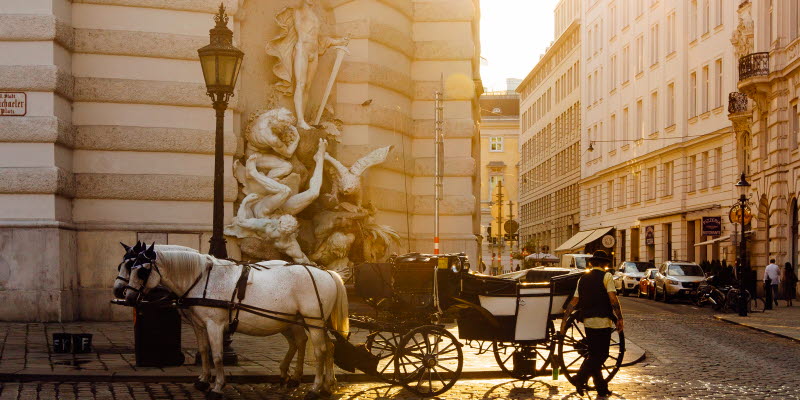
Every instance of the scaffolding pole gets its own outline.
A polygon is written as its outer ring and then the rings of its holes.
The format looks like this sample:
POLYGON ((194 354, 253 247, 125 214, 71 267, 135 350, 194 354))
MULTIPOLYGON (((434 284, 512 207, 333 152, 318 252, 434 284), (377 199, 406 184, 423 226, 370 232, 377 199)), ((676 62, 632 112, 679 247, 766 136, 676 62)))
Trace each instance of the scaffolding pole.
POLYGON ((434 191, 435 198, 434 207, 434 254, 439 254, 440 250, 440 228, 439 224, 440 202, 442 196, 443 154, 443 102, 442 100, 443 94, 441 89, 435 92, 435 128, 434 132, 435 154, 435 168, 434 191))

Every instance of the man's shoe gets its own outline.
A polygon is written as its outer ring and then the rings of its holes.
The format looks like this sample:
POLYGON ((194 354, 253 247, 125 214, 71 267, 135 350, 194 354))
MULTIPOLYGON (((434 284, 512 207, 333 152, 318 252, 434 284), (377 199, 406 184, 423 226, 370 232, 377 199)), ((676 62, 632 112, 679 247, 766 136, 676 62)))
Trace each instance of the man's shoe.
POLYGON ((588 389, 587 384, 580 384, 575 386, 575 389, 579 396, 584 396, 586 391, 588 391, 588 389))

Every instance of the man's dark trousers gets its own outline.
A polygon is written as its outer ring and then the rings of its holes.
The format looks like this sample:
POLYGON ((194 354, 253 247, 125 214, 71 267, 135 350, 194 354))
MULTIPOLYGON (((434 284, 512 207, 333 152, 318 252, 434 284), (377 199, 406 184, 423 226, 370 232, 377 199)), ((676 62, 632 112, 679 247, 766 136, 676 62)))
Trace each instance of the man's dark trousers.
POLYGON ((774 301, 777 306, 777 299, 773 300, 773 295, 777 296, 777 285, 772 285, 771 280, 767 280, 764 285, 765 293, 765 310, 773 310, 773 301, 774 301))
POLYGON ((604 394, 608 392, 608 386, 602 374, 602 368, 609 355, 610 340, 613 328, 596 329, 586 328, 586 336, 588 347, 588 355, 582 364, 576 376, 578 384, 587 384, 589 376, 593 378, 594 386, 599 394, 604 394))

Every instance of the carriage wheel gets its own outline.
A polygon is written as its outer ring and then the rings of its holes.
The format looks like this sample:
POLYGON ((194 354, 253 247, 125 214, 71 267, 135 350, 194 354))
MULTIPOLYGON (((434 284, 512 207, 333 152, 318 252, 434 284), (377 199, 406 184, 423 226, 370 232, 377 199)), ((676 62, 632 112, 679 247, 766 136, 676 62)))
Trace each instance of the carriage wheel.
POLYGON ((383 331, 371 331, 367 338, 365 345, 368 351, 379 358, 377 367, 378 377, 388 383, 394 384, 398 383, 395 371, 395 355, 402 336, 400 333, 383 331))
POLYGON ((398 380, 406 389, 419 396, 426 397, 436 396, 449 390, 459 379, 463 366, 463 356, 461 345, 453 335, 442 327, 431 325, 427 325, 413 329, 403 337, 398 347, 398 352, 395 359, 395 369, 397 373, 398 380))
MULTIPOLYGON (((558 343, 558 356, 562 374, 573 384, 577 384, 576 375, 581 365, 588 355, 588 348, 585 329, 583 323, 577 320, 577 313, 572 313, 567 321, 567 329, 565 335, 559 338, 558 343)), ((611 336, 611 341, 609 349, 609 356, 604 365, 602 370, 602 374, 606 382, 610 381, 618 371, 622 363, 625 350, 624 341, 624 333, 615 330, 611 336)), ((595 389, 592 385, 588 389, 595 389)))
MULTIPOLYGON (((516 342, 493 342, 493 350, 495 359, 501 370, 513 378, 521 380, 528 380, 538 376, 547 375, 547 369, 550 364, 554 343, 548 340, 542 343, 528 344, 516 342), (529 360, 533 361, 533 371, 527 371, 523 372, 518 368, 514 369, 515 357, 519 357, 524 360, 529 360)), ((553 337, 554 329, 552 321, 548 321, 548 339, 553 337)))

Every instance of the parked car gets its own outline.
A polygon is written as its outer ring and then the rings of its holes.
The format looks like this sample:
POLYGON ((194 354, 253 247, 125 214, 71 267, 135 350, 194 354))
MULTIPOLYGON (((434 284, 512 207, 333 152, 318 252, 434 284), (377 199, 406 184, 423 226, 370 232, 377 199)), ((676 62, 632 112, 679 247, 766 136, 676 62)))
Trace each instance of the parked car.
POLYGON ((659 266, 655 284, 655 294, 656 300, 662 300, 668 302, 674 298, 680 296, 690 296, 695 294, 700 283, 705 280, 705 275, 703 269, 697 264, 693 262, 681 261, 667 261, 659 266))
POLYGON ((638 290, 638 285, 646 270, 655 266, 651 263, 645 262, 623 261, 619 266, 617 270, 613 275, 615 286, 619 294, 620 291, 625 296, 638 290))
POLYGON ((561 256, 561 261, 560 266, 563 268, 569 268, 584 269, 588 268, 588 259, 593 256, 590 254, 565 254, 561 256))
POLYGON ((648 268, 644 273, 644 275, 639 282, 638 288, 638 297, 645 297, 649 299, 654 299, 655 287, 655 279, 657 272, 657 268, 648 268))

